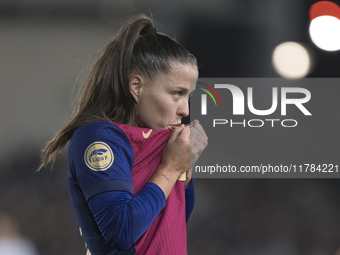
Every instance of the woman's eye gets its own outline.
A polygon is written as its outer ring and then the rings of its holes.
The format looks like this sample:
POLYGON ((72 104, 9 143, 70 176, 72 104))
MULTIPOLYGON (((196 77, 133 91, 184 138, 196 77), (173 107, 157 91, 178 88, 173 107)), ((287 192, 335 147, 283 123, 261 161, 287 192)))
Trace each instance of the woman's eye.
POLYGON ((180 98, 182 94, 182 91, 178 91, 174 93, 174 95, 176 98, 180 98))

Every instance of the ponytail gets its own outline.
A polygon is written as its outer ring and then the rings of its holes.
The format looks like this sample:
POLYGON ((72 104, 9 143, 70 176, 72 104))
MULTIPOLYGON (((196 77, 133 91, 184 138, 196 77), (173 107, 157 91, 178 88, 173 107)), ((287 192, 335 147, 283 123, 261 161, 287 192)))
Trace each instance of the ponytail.
POLYGON ((38 171, 50 162, 54 163, 57 155, 71 138, 75 130, 81 126, 92 121, 99 120, 111 121, 136 126, 138 122, 138 117, 135 108, 135 102, 129 90, 129 74, 136 72, 147 76, 151 79, 157 75, 162 73, 167 74, 171 72, 171 63, 176 61, 185 64, 197 65, 195 57, 179 44, 175 41, 167 36, 157 32, 152 19, 145 15, 141 14, 129 20, 127 24, 120 30, 116 38, 110 43, 106 47, 90 73, 84 87, 79 92, 77 98, 77 106, 74 110, 67 125, 50 141, 46 145, 41 154, 41 161, 38 171))

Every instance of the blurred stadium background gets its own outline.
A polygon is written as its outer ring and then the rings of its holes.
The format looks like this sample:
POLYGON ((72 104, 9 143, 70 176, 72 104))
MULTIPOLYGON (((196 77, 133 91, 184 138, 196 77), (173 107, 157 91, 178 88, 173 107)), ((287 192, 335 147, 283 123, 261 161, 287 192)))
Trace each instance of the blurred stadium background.
MULTIPOLYGON (((0 241, 6 238, 6 226, 12 225, 12 234, 23 237, 32 244, 40 255, 85 255, 85 247, 79 234, 76 216, 68 197, 66 173, 67 169, 66 154, 59 156, 53 171, 47 170, 35 174, 39 161, 39 153, 43 146, 65 123, 72 109, 72 101, 98 52, 115 35, 119 28, 131 15, 143 12, 152 14, 157 23, 158 30, 174 37, 198 58, 200 77, 279 77, 272 65, 271 59, 274 48, 284 41, 295 41, 306 45, 313 57, 312 69, 306 77, 339 77, 340 51, 328 52, 320 50, 312 43, 308 33, 310 5, 318 1, 298 0, 194 0, 176 1, 126 0, 103 0, 99 1, 79 0, 68 1, 64 0, 0 0, 0 69, 1 81, 0 105, 1 123, 0 142, 0 241), (11 217, 12 224, 3 224, 5 217, 11 217)), ((340 246, 340 183, 338 179, 309 180, 284 179, 196 179, 196 206, 188 225, 188 254, 203 255, 214 254, 249 255, 294 255, 307 254, 312 255, 335 254, 340 246)))

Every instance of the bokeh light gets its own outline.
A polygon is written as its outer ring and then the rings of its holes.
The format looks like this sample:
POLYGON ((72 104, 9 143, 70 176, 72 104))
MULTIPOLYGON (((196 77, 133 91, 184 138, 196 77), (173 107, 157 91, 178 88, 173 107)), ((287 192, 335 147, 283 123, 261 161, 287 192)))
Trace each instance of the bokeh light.
POLYGON ((309 12, 310 20, 311 21, 316 18, 320 16, 326 16, 324 15, 331 16, 335 17, 339 19, 340 19, 340 6, 332 2, 328 1, 321 1, 312 5, 309 12))
POLYGON ((321 1, 316 3, 311 6, 309 15, 311 21, 309 31, 312 40, 316 46, 323 50, 330 51, 335 51, 340 49, 340 7, 336 4, 332 2, 328 1, 321 1))
POLYGON ((311 65, 311 58, 306 48, 302 45, 298 43, 294 42, 285 42, 275 47, 272 58, 273 65, 275 69, 279 75, 285 78, 296 79, 305 77, 309 73, 311 65))
POLYGON ((312 41, 321 49, 328 51, 335 51, 340 49, 340 20, 335 17, 331 16, 319 16, 311 21, 309 30, 312 41))

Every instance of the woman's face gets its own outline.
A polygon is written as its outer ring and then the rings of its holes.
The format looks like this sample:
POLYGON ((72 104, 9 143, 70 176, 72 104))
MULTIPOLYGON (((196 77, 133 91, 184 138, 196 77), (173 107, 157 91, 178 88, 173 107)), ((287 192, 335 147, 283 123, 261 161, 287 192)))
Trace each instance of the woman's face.
POLYGON ((140 120, 143 126, 148 128, 157 130, 171 128, 181 124, 181 118, 189 115, 189 111, 188 102, 190 93, 196 88, 196 82, 190 82, 191 78, 198 79, 198 71, 196 66, 188 64, 174 63, 173 62, 170 74, 161 74, 150 80, 137 75, 130 76, 130 90, 137 102, 136 106, 139 114, 140 120))

